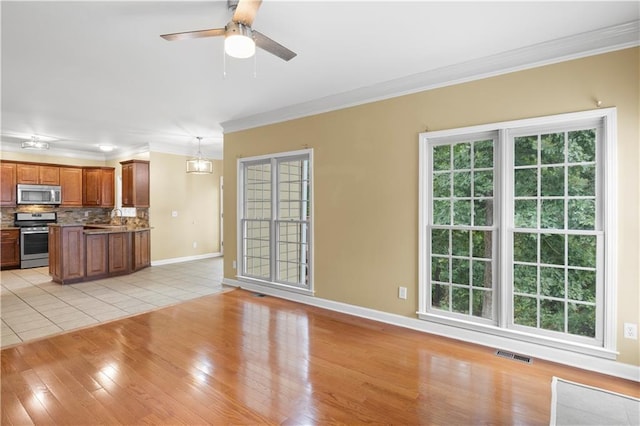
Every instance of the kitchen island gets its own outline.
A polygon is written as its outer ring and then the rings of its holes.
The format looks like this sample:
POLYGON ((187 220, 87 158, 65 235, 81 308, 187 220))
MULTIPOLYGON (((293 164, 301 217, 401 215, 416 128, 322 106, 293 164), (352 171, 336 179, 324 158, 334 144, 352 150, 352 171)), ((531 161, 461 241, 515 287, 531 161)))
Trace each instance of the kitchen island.
POLYGON ((150 266, 150 227, 137 227, 103 224, 49 224, 49 272, 54 282, 65 284, 92 280, 119 275, 125 275, 150 266))

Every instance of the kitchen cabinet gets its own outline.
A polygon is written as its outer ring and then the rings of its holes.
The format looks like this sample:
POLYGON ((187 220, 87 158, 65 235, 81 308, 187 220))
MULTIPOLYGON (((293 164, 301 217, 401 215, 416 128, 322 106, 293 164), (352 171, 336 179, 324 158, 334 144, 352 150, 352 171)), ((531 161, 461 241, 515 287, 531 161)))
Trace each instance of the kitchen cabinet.
POLYGON ((130 160, 119 163, 122 165, 122 207, 150 207, 149 176, 149 161, 139 160, 130 160))
POLYGON ((108 259, 109 266, 108 271, 110 275, 130 272, 131 232, 121 232, 119 233, 112 233, 108 234, 108 248, 109 252, 108 259))
POLYGON ((19 267, 20 265, 20 231, 17 229, 7 229, 0 231, 0 268, 19 267))
POLYGON ((82 225, 50 224, 49 229, 49 272, 52 277, 53 281, 64 284, 92 280, 131 273, 150 265, 150 228, 131 229, 126 227, 115 227, 107 225, 82 225))
POLYGON ((107 234, 96 234, 92 235, 86 235, 85 245, 86 247, 86 277, 95 278, 108 275, 108 244, 109 240, 107 234))
POLYGON ((113 208, 115 204, 115 193, 114 186, 115 168, 91 167, 83 168, 83 180, 82 184, 83 190, 83 206, 93 206, 98 207, 113 208))
POLYGON ((83 205, 83 169, 79 167, 60 167, 60 184, 62 193, 61 200, 61 206, 66 207, 71 207, 75 206, 78 207, 83 205))
POLYGON ((150 231, 148 230, 134 232, 133 237, 133 262, 132 269, 136 271, 146 267, 150 266, 150 231))
POLYGON ((16 163, 2 162, 0 165, 0 206, 16 206, 16 178, 17 180, 16 171, 17 167, 16 163))
POLYGON ((81 224, 71 226, 49 226, 49 272, 52 277, 53 281, 65 284, 84 280, 85 274, 85 241, 84 228, 81 224))
POLYGON ((55 185, 60 185, 60 177, 59 173, 60 167, 51 165, 26 164, 18 163, 17 166, 17 184, 32 184, 55 185))

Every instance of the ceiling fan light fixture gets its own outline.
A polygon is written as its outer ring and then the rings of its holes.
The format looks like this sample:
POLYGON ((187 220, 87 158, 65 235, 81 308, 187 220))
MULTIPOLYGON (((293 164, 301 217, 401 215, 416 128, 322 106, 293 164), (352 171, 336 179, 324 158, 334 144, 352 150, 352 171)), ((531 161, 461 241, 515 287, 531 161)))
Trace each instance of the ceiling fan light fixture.
POLYGON ((186 165, 186 172, 189 174, 211 174, 213 171, 213 166, 212 161, 207 159, 203 158, 201 153, 200 146, 201 141, 202 137, 197 137, 198 141, 198 148, 197 157, 187 160, 186 165))
POLYGON ((232 57, 241 59, 250 58, 255 54, 256 46, 255 42, 252 36, 251 28, 242 24, 234 22, 230 22, 226 27, 224 48, 226 54, 232 57))

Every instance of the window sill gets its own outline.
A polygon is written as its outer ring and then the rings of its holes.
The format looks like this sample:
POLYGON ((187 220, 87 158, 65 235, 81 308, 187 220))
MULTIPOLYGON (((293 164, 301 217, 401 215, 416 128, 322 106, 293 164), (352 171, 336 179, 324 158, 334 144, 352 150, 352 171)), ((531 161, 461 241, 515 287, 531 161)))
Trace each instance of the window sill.
POLYGON ((434 323, 450 326, 452 332, 450 337, 466 340, 463 336, 456 335, 456 329, 470 331, 479 336, 487 334, 528 343, 545 346, 610 360, 615 360, 618 354, 615 350, 572 342, 546 337, 536 335, 516 330, 506 329, 501 328, 491 325, 480 324, 446 317, 424 312, 417 312, 419 319, 434 323))

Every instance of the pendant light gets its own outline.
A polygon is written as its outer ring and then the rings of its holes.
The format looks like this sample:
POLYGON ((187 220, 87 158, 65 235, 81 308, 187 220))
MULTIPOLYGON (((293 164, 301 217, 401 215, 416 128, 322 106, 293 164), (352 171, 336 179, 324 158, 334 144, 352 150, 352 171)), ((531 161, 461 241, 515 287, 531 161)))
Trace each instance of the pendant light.
POLYGON ((197 157, 187 160, 186 165, 186 172, 189 174, 211 174, 213 171, 213 165, 211 161, 202 157, 200 148, 201 142, 202 137, 197 137, 198 141, 198 148, 197 157))

